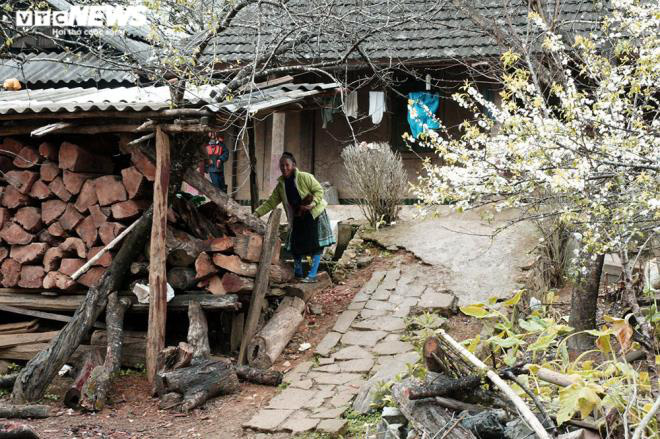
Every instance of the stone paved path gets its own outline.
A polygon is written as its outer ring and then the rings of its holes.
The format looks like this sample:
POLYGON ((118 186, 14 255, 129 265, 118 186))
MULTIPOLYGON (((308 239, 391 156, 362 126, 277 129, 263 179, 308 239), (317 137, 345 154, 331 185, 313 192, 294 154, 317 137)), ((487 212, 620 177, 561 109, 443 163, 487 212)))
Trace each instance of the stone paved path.
POLYGON ((404 319, 415 309, 439 309, 456 306, 455 296, 438 290, 437 286, 426 286, 427 279, 419 265, 407 265, 373 273, 371 278, 356 295, 346 311, 339 316, 333 328, 315 348, 318 359, 318 365, 310 361, 299 364, 284 377, 289 386, 272 399, 269 405, 258 412, 244 427, 267 432, 287 431, 297 433, 314 430, 334 434, 341 433, 346 426, 346 421, 340 417, 349 407, 358 412, 367 412, 378 388, 378 382, 391 380, 398 374, 407 370, 406 364, 418 361, 418 355, 411 344, 400 340, 405 328, 404 319))

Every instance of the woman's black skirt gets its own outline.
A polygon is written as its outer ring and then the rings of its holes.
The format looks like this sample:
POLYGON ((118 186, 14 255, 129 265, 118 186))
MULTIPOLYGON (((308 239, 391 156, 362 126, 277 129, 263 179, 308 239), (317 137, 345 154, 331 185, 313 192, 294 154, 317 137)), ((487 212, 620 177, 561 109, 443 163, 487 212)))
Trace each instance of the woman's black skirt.
POLYGON ((312 255, 320 252, 322 247, 319 244, 319 234, 318 236, 319 227, 318 223, 319 219, 314 219, 310 212, 305 212, 302 216, 294 217, 292 227, 290 239, 290 250, 293 255, 299 256, 312 255))

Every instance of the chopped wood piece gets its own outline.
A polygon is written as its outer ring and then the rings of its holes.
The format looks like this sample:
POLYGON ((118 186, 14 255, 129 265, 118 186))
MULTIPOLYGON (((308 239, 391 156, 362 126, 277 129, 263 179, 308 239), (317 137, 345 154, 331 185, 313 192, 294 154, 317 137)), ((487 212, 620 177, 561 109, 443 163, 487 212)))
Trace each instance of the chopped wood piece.
POLYGON ((3 207, 1 208, 0 209, 0 229, 4 226, 5 222, 9 219, 10 215, 9 211, 5 208, 3 207))
POLYGON ((206 289, 210 292, 215 295, 223 295, 227 293, 224 287, 221 276, 215 275, 207 279, 208 284, 206 285, 206 289))
POLYGON ((99 235, 104 245, 107 245, 119 235, 127 227, 119 223, 113 222, 106 222, 99 227, 99 235))
POLYGON ((126 201, 119 202, 112 205, 112 215, 114 219, 121 220, 130 220, 138 217, 149 205, 149 201, 143 200, 128 200, 126 201))
POLYGON ((40 179, 33 184, 29 194, 30 197, 35 198, 40 200, 44 200, 50 197, 52 194, 48 186, 44 181, 40 179))
POLYGON ((189 330, 188 328, 187 342, 192 347, 193 353, 193 358, 191 364, 195 365, 207 359, 210 355, 210 348, 208 336, 208 324, 204 312, 198 302, 190 302, 188 308, 189 330))
POLYGON ((84 274, 78 279, 78 283, 90 288, 97 285, 105 273, 106 269, 101 267, 92 267, 84 274))
POLYGON ((82 239, 85 244, 87 248, 91 248, 96 243, 98 236, 98 231, 91 216, 86 216, 75 229, 78 236, 82 239))
POLYGON ((94 180, 96 188, 96 193, 98 200, 100 206, 107 206, 118 202, 127 200, 127 196, 126 191, 119 177, 112 175, 105 175, 107 176, 100 177, 94 180))
POLYGON ((64 202, 68 202, 72 198, 72 194, 68 191, 64 185, 62 178, 59 176, 54 179, 54 180, 50 182, 48 186, 50 191, 56 196, 64 202))
POLYGON ((61 225, 60 226, 59 222, 55 222, 48 227, 47 232, 51 235, 57 237, 61 237, 59 238, 65 237, 65 232, 61 225))
POLYGON ((45 182, 52 182, 60 173, 60 169, 56 163, 51 162, 47 162, 40 165, 40 178, 45 182))
POLYGON ((43 258, 44 269, 48 272, 59 270, 60 262, 64 255, 63 251, 57 247, 52 247, 47 249, 43 258))
POLYGON ((238 378, 233 368, 228 364, 222 361, 206 360, 197 365, 168 372, 163 372, 156 375, 155 387, 160 397, 168 393, 175 392, 183 395, 183 402, 180 407, 184 413, 202 405, 209 399, 219 395, 235 393, 240 389, 238 378))
MULTIPOLYGON (((91 210, 92 206, 96 206, 96 207, 100 213, 100 207, 97 206, 98 201, 96 191, 96 187, 95 180, 86 180, 83 184, 75 204, 76 209, 80 212, 83 213, 90 209, 90 213, 94 215, 91 210)), ((95 219, 95 223, 99 221, 98 215, 95 219)), ((103 221, 105 223, 105 215, 103 221)))
POLYGON ((53 161, 57 161, 58 157, 58 150, 57 146, 49 142, 42 142, 39 147, 39 155, 45 159, 53 161))
MULTIPOLYGON (((33 332, 37 330, 39 321, 38 319, 33 319, 33 320, 22 322, 9 323, 5 324, 0 324, 0 334, 17 334, 33 332)), ((5 373, 4 369, 0 363, 0 374, 5 373)), ((1 384, 0 383, 0 388, 6 387, 1 384)), ((0 376, 0 381, 5 377, 0 376)), ((13 383, 9 386, 9 387, 13 386, 13 383)))
MULTIPOLYGON (((50 407, 46 405, 35 405, 5 404, 0 404, 0 418, 25 418, 38 419, 45 418, 55 415, 50 407)), ((0 423, 0 437, 10 439, 39 439, 39 437, 29 425, 2 421, 4 422, 0 423)))
POLYGON ((83 259, 75 258, 62 258, 61 261, 60 266, 58 271, 70 277, 74 273, 87 262, 83 259))
POLYGON ((181 290, 185 290, 189 289, 194 286, 195 280, 195 269, 188 267, 173 267, 167 271, 167 280, 170 285, 175 289, 181 290))
MULTIPOLYGON (((43 281, 43 288, 49 289, 53 289, 66 290, 72 288, 76 283, 68 276, 62 273, 55 271, 53 271, 46 274, 43 281)), ((47 309, 58 309, 56 308, 44 308, 47 309)))
POLYGON ((19 225, 14 223, 6 223, 0 231, 0 236, 3 240, 9 244, 14 245, 25 245, 31 243, 35 236, 27 232, 19 225))
POLYGON ((25 170, 23 171, 10 171, 5 173, 5 179, 7 183, 17 189, 20 193, 25 194, 29 193, 33 183, 39 179, 39 175, 35 172, 25 170))
POLYGON ((10 257, 15 260, 21 264, 26 264, 41 260, 48 248, 48 245, 44 243, 33 243, 28 245, 20 246, 13 246, 11 249, 10 257))
POLYGON ((233 241, 234 243, 233 237, 227 236, 223 236, 225 237, 217 238, 211 240, 210 245, 210 252, 223 252, 228 251, 233 249, 233 241))
POLYGON ((2 285, 7 288, 15 287, 18 283, 20 277, 21 267, 20 263, 10 258, 3 261, 0 267, 0 272, 2 275, 2 285))
POLYGON ((9 254, 9 250, 5 247, 0 247, 0 262, 6 259, 6 258, 9 254))
POLYGON ((14 159, 13 164, 18 168, 27 169, 35 167, 39 164, 40 158, 37 150, 31 147, 25 146, 21 150, 18 154, 14 159))
POLYGON ((208 241, 198 239, 187 233, 180 230, 168 227, 166 241, 167 253, 167 263, 172 266, 189 266, 193 265, 200 252, 208 250, 208 241))
POLYGON ((151 162, 147 156, 137 149, 133 149, 131 152, 131 159, 133 163, 139 172, 143 175, 152 183, 155 179, 156 169, 154 164, 151 162))
POLYGON ((62 179, 65 187, 70 193, 75 194, 79 193, 85 181, 99 177, 98 174, 76 173, 64 169, 62 179))
POLYGON ((75 229, 81 222, 84 218, 75 208, 72 204, 68 203, 66 207, 64 214, 58 220, 63 229, 67 231, 71 231, 75 229))
POLYGON ((0 172, 5 173, 13 169, 14 169, 13 160, 9 157, 0 155, 0 172))
POLYGON ((255 277, 257 270, 257 264, 245 262, 235 255, 226 255, 219 253, 213 254, 213 263, 218 267, 242 276, 255 277))
POLYGON ((202 214, 198 208, 188 199, 175 197, 172 202, 172 206, 180 220, 181 223, 185 224, 187 229, 190 230, 195 237, 200 239, 209 240, 222 234, 222 231, 215 222, 209 219, 215 216, 202 214))
POLYGON ((64 253, 71 252, 75 252, 79 258, 85 258, 87 251, 84 242, 80 238, 70 237, 65 240, 59 247, 64 253))
POLYGON ((24 147, 23 143, 13 138, 9 137, 5 137, 1 145, 0 146, 0 150, 8 151, 14 154, 18 154, 23 147, 24 147))
POLYGON ((157 371, 162 372, 179 369, 190 365, 193 355, 193 349, 187 342, 180 342, 177 347, 170 346, 163 349, 159 354, 157 364, 157 371))
POLYGON ((144 195, 145 190, 146 186, 146 178, 136 167, 132 166, 124 169, 123 168, 121 172, 122 176, 122 181, 126 189, 127 193, 129 199, 132 199, 139 195, 144 195))
MULTIPOLYGON (((93 266, 109 267, 112 262, 112 254, 107 250, 102 256, 93 263, 93 266)), ((90 260, 99 253, 102 249, 103 251, 104 247, 94 247, 90 248, 87 256, 87 260, 90 260)))
POLYGON ((302 299, 295 297, 285 297, 280 304, 271 318, 266 324, 254 337, 248 345, 247 352, 247 359, 250 366, 262 369, 268 369, 272 366, 284 349, 297 329, 299 325, 304 319, 303 315, 305 307, 305 303, 302 299))
MULTIPOLYGON (((107 216, 103 212, 100 206, 95 204, 90 206, 89 207, 89 211, 92 218, 96 227, 99 228, 105 223, 107 222, 107 216)), ((83 186, 83 191, 85 190, 83 186)), ((95 191, 94 196, 95 198, 95 191)), ((82 197, 82 191, 81 194, 82 197)))
POLYGON ((15 220, 27 231, 31 232, 35 232, 41 229, 42 223, 41 218, 41 214, 39 209, 35 207, 23 207, 16 212, 15 216, 15 220))
POLYGON ((254 280, 250 278, 242 277, 234 273, 228 272, 223 275, 222 279, 222 283, 224 288, 227 293, 240 293, 251 292, 254 288, 254 280))
POLYGON ((252 262, 259 262, 263 240, 262 236, 255 234, 247 234, 243 235, 239 235, 233 238, 233 252, 242 259, 252 262))
POLYGON ((469 393, 470 390, 482 385, 482 378, 477 375, 458 378, 438 377, 433 383, 424 385, 405 386, 402 390, 404 395, 410 400, 416 400, 446 395, 457 392, 469 393))
POLYGON ((15 187, 11 186, 5 186, 2 196, 2 205, 8 208, 12 209, 23 206, 27 205, 31 199, 27 195, 20 193, 15 187))
POLYGON ((195 261, 196 280, 204 279, 218 272, 211 259, 206 252, 201 252, 195 261))
POLYGON ((114 166, 112 160, 108 157, 104 157, 93 154, 77 145, 65 141, 60 147, 58 156, 60 168, 77 172, 85 172, 103 174, 112 174, 114 166))
POLYGON ((284 283, 291 282, 294 278, 294 274, 293 267, 289 264, 279 261, 271 264, 269 269, 271 282, 276 283, 284 283))
POLYGON ((235 370, 240 380, 252 383, 265 385, 276 386, 281 385, 283 378, 283 373, 278 371, 258 369, 250 366, 243 365, 241 366, 235 366, 235 370))
POLYGON ((21 273, 20 278, 18 283, 19 287, 24 288, 42 288, 43 280, 45 276, 45 272, 42 266, 28 265, 24 265, 21 269, 21 273))
POLYGON ((43 229, 38 233, 37 237, 37 241, 42 242, 48 244, 48 246, 59 246, 62 240, 59 238, 55 236, 50 234, 47 230, 48 229, 43 229))
POLYGON ((92 351, 86 355, 85 360, 76 378, 71 386, 64 395, 63 401, 65 406, 72 408, 78 408, 81 398, 83 386, 89 380, 93 370, 97 366, 102 363, 101 354, 97 351, 92 351))
POLYGON ((44 224, 49 225, 58 219, 66 210, 67 204, 62 201, 58 199, 56 200, 50 200, 43 202, 41 208, 41 212, 42 220, 44 224))

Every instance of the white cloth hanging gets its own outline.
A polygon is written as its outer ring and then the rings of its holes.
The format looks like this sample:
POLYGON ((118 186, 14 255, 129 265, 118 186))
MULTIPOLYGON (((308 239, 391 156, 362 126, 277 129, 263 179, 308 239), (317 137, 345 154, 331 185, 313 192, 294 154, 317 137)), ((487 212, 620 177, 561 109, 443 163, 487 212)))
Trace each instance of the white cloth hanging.
POLYGON ((384 92, 376 91, 369 91, 369 115, 371 116, 373 124, 378 124, 382 121, 383 113, 386 111, 385 98, 384 92))
POLYGON ((354 91, 346 95, 343 108, 345 113, 347 117, 357 118, 358 114, 358 95, 356 91, 354 91))

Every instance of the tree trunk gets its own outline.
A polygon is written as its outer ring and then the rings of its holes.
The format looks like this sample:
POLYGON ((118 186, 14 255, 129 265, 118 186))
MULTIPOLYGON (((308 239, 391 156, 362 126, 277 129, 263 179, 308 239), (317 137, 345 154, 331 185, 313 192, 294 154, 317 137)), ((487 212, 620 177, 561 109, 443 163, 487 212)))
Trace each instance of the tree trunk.
POLYGON ((305 307, 305 302, 301 299, 297 297, 285 297, 280 304, 270 320, 249 343, 247 351, 247 358, 250 366, 263 369, 267 369, 271 367, 287 345, 299 325, 304 320, 303 315, 305 307))
POLYGON ((78 408, 81 398, 83 388, 85 384, 89 379, 95 367, 97 367, 101 362, 101 356, 97 349, 87 353, 84 363, 72 385, 67 391, 64 396, 64 405, 71 408, 78 408))
POLYGON ((83 400, 82 405, 88 409, 96 411, 102 410, 106 403, 113 377, 120 370, 123 346, 123 324, 125 311, 129 308, 131 304, 130 300, 124 297, 120 299, 117 292, 114 292, 109 295, 108 304, 106 308, 107 338, 107 343, 106 354, 104 364, 96 367, 92 372, 92 376, 85 384, 83 394, 83 400))
POLYGON ((0 418, 46 418, 52 415, 50 406, 42 405, 18 405, 0 404, 0 418))
POLYGON ((75 312, 73 319, 60 332, 47 348, 31 359, 21 372, 15 383, 12 394, 12 402, 19 403, 41 399, 53 378, 76 349, 92 327, 105 306, 108 294, 119 289, 130 264, 142 250, 151 226, 152 209, 148 209, 129 237, 123 241, 121 248, 98 285, 90 288, 84 300, 75 312))
POLYGON ((183 394, 183 400, 181 404, 181 411, 187 412, 203 404, 209 399, 219 395, 235 393, 239 390, 239 383, 237 374, 230 365, 220 361, 208 360, 197 365, 169 372, 157 373, 155 385, 160 397, 172 392, 183 394))
POLYGON ((594 348, 594 337, 582 331, 596 329, 596 319, 597 305, 600 281, 604 262, 604 255, 598 255, 595 261, 589 261, 588 268, 588 273, 579 277, 576 284, 573 289, 571 300, 571 311, 569 319, 569 325, 574 328, 576 334, 571 336, 568 340, 568 348, 575 351, 584 351, 594 348))

